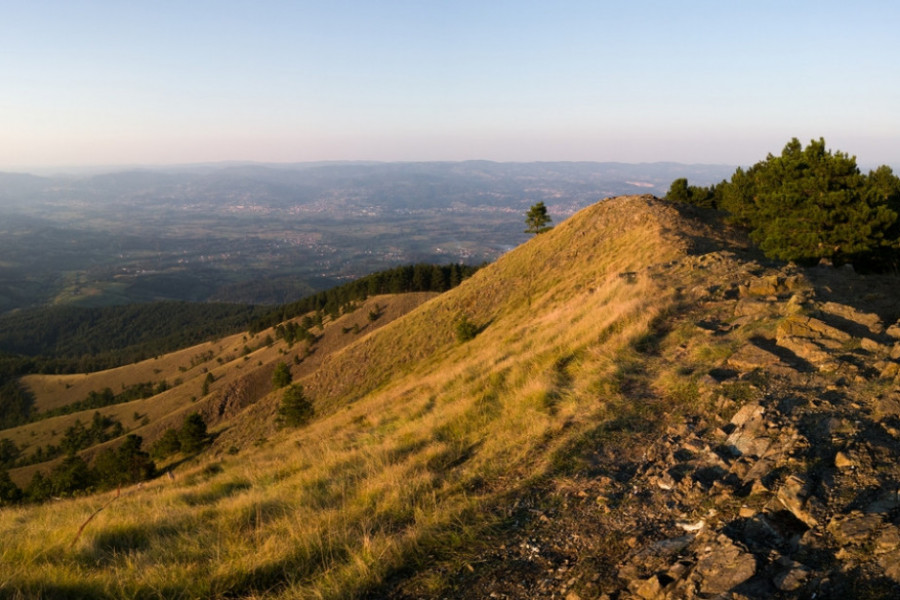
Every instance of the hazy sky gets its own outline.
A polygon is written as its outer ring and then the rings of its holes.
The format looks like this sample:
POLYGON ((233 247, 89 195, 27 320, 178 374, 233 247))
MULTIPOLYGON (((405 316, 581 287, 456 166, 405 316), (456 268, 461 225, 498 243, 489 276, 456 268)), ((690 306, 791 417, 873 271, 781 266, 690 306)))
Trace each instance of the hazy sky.
POLYGON ((750 164, 779 151, 790 138, 825 138, 829 147, 857 155, 860 165, 900 164, 900 1, 685 0, 501 1, 487 0, 155 1, 0 0, 0 170, 62 165, 159 164, 232 160, 274 161, 345 160, 533 160, 662 161, 750 164))

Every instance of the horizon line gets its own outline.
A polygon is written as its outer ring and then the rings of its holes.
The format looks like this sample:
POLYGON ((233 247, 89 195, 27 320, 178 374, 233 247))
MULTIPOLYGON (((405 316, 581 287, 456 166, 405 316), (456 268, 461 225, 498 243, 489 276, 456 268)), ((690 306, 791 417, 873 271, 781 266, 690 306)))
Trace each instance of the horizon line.
POLYGON ((652 165, 668 165, 735 168, 741 165, 724 162, 683 162, 675 160, 633 161, 609 160, 501 160, 473 158, 454 160, 381 160, 359 159, 334 159, 299 161, 272 161, 233 159, 213 161, 158 163, 128 163, 110 164, 96 163, 48 165, 44 166, 32 165, 12 165, 0 166, 0 174, 53 174, 60 175, 91 172, 95 174, 117 172, 196 168, 221 168, 247 166, 278 167, 285 168, 305 166, 354 165, 409 165, 485 163, 503 165, 556 164, 608 165, 627 165, 631 166, 652 165))

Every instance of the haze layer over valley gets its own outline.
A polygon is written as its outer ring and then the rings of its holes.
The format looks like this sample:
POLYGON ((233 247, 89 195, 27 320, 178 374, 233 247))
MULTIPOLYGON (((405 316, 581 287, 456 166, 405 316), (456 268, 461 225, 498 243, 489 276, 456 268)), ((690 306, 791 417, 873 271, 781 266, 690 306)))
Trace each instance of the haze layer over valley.
POLYGON ((421 262, 481 264, 524 242, 523 216, 530 205, 542 200, 556 223, 603 197, 640 192, 663 194, 672 180, 683 176, 700 185, 716 183, 734 171, 732 167, 662 163, 502 163, 471 161, 458 163, 314 163, 287 165, 233 164, 143 169, 97 174, 38 176, 8 173, 0 174, 0 312, 50 304, 97 306, 157 300, 219 301, 270 304, 290 301, 314 291, 391 266, 421 262))

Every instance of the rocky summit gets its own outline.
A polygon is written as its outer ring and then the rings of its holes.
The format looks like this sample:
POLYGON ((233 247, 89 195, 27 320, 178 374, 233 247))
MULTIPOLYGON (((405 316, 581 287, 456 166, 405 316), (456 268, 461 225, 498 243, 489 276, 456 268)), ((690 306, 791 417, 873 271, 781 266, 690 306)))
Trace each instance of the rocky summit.
POLYGON ((674 208, 647 198, 646 210, 690 243, 684 257, 619 275, 633 282, 644 278, 675 287, 678 299, 637 344, 644 358, 626 394, 633 403, 664 402, 669 408, 650 416, 658 423, 614 423, 583 447, 580 467, 513 501, 508 514, 520 516, 475 561, 457 597, 524 598, 528 597, 587 598, 900 598, 900 329, 893 277, 859 276, 850 269, 822 265, 811 269, 763 260, 736 238, 712 240, 703 230, 701 213, 685 211, 673 218, 674 208), (678 373, 689 382, 662 397, 657 389, 639 384, 649 371, 678 373), (716 359, 706 372, 692 370, 688 356, 700 353, 716 359))

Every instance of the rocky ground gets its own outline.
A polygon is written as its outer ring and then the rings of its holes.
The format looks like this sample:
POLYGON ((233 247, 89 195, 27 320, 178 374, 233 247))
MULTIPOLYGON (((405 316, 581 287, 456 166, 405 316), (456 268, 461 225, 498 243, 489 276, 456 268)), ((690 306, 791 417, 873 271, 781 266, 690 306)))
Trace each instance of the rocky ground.
MULTIPOLYGON (((578 468, 563 469, 495 510, 498 526, 483 535, 482 550, 464 564, 446 561, 438 568, 454 586, 439 595, 448 598, 635 598, 900 598, 900 329, 892 279, 867 278, 827 266, 806 270, 739 259, 729 251, 716 251, 628 276, 655 277, 679 275, 684 283, 684 311, 673 318, 694 323, 695 334, 679 346, 665 343, 669 329, 660 333, 659 350, 647 360, 657 369, 676 368, 683 355, 699 344, 728 341, 731 349, 710 371, 696 374, 696 409, 672 414, 656 423, 598 429, 585 446, 576 449, 578 468)), ((383 594, 401 598, 426 597, 414 581, 398 579, 383 594)), ((641 401, 654 401, 652 390, 634 390, 641 401)))

